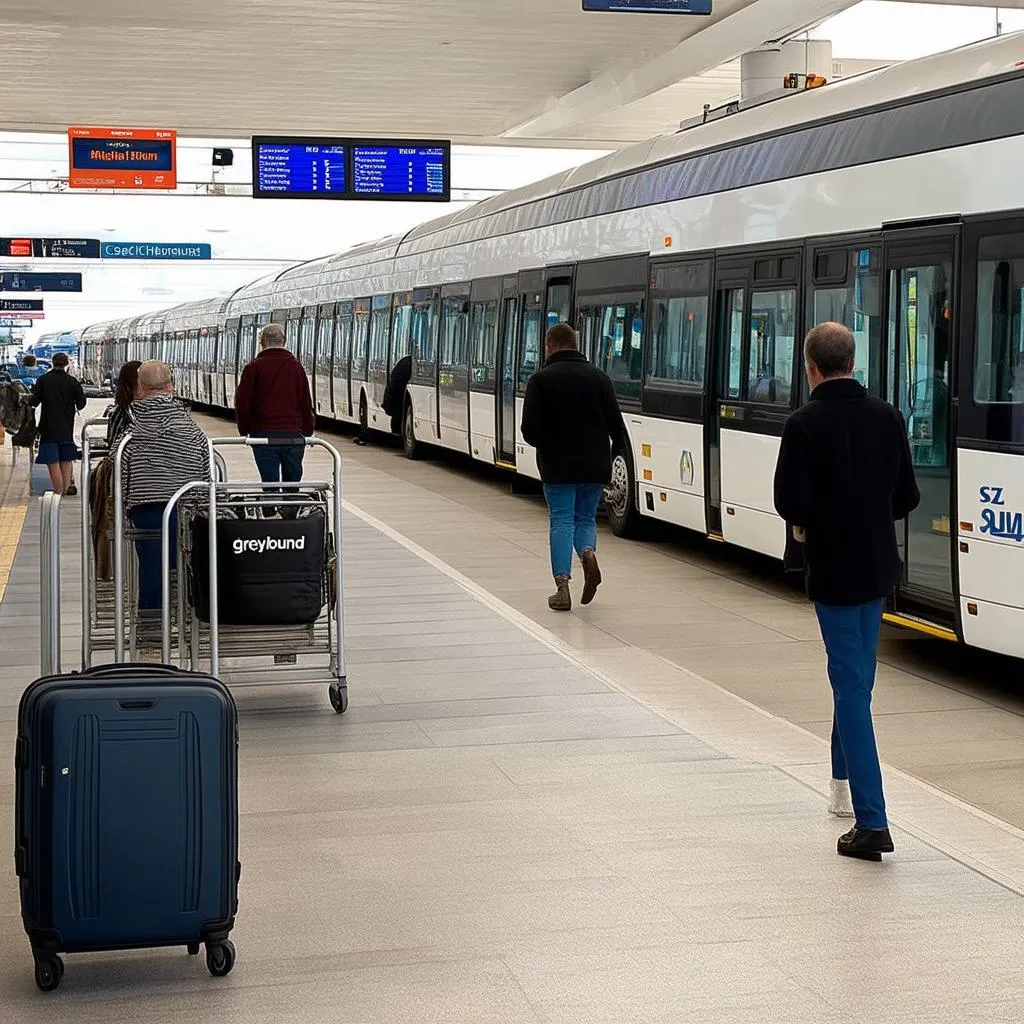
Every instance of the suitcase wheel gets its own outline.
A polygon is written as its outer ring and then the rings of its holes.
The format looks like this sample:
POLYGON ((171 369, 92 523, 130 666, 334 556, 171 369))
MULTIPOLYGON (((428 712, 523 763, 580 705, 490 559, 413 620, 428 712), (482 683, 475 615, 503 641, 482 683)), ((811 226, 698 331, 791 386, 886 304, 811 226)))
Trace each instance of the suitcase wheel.
POLYGON ((37 956, 35 960, 35 981, 40 990, 47 992, 57 989, 61 982, 64 974, 64 966, 61 957, 55 956, 37 956))
POLYGON ((331 705, 338 714, 344 714, 348 707, 348 700, 347 685, 336 683, 331 683, 329 690, 331 705))
POLYGON ((229 939, 221 943, 207 945, 206 957, 208 970, 213 977, 224 977, 230 973, 235 963, 235 947, 229 939))

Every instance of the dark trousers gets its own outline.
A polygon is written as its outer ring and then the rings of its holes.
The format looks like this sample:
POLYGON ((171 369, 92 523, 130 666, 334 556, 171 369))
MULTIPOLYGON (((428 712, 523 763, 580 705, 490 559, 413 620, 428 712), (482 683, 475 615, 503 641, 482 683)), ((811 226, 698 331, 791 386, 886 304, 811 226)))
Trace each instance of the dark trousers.
POLYGON ((295 434, 271 434, 253 435, 267 437, 271 443, 265 446, 257 446, 252 449, 257 468, 263 483, 290 482, 301 481, 303 474, 303 463, 305 451, 305 445, 274 443, 279 440, 294 440, 295 434))
MULTIPOLYGON (((138 560, 139 580, 138 606, 140 610, 159 610, 162 606, 162 561, 159 535, 165 506, 161 504, 145 504, 131 509, 130 516, 135 529, 158 535, 151 538, 136 539, 135 546, 138 560)), ((168 546, 171 570, 175 568, 176 562, 177 514, 175 509, 171 516, 168 546)))
POLYGON ((871 712, 871 702, 877 662, 877 647, 882 623, 883 601, 877 601, 853 606, 832 606, 816 603, 815 607, 828 658, 828 673, 834 697, 834 721, 832 739, 833 778, 848 778, 856 822, 860 828, 877 829, 888 827, 880 767, 871 712))

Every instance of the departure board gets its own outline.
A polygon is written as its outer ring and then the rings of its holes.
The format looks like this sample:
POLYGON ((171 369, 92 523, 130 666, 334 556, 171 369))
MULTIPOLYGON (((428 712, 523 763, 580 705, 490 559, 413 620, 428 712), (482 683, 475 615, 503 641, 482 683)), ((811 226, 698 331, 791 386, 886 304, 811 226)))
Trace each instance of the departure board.
POLYGON ((451 147, 448 141, 265 137, 252 138, 253 198, 295 198, 448 202, 451 194, 451 147))
POLYGON ((352 151, 353 171, 353 192, 360 197, 373 196, 392 198, 448 201, 450 194, 449 174, 450 148, 444 145, 426 145, 411 143, 407 145, 386 144, 354 146, 352 151))
POLYGON ((615 12, 634 13, 708 15, 712 14, 712 0, 582 0, 582 7, 585 12, 615 12))
POLYGON ((253 195, 259 197, 281 197, 317 198, 324 196, 344 195, 347 191, 347 147, 337 140, 293 139, 259 139, 253 138, 253 195))

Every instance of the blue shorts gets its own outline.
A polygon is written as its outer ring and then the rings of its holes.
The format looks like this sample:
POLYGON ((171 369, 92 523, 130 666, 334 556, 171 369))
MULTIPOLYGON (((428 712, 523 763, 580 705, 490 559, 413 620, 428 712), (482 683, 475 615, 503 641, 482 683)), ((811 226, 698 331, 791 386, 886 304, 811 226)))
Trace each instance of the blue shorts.
POLYGON ((40 442, 36 463, 42 465, 49 465, 62 462, 70 462, 77 461, 80 457, 77 445, 73 442, 40 442))

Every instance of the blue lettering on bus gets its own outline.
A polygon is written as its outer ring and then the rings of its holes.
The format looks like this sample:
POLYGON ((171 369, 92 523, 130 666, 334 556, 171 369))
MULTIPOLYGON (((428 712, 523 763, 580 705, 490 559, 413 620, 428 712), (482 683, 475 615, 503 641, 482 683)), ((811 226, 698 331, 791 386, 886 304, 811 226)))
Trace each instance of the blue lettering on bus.
POLYGON ((1018 543, 1024 541, 1024 515, 1020 512, 1008 512, 1004 510, 996 511, 991 508, 984 508, 981 513, 982 523, 980 531, 992 537, 1011 539, 1018 543))

